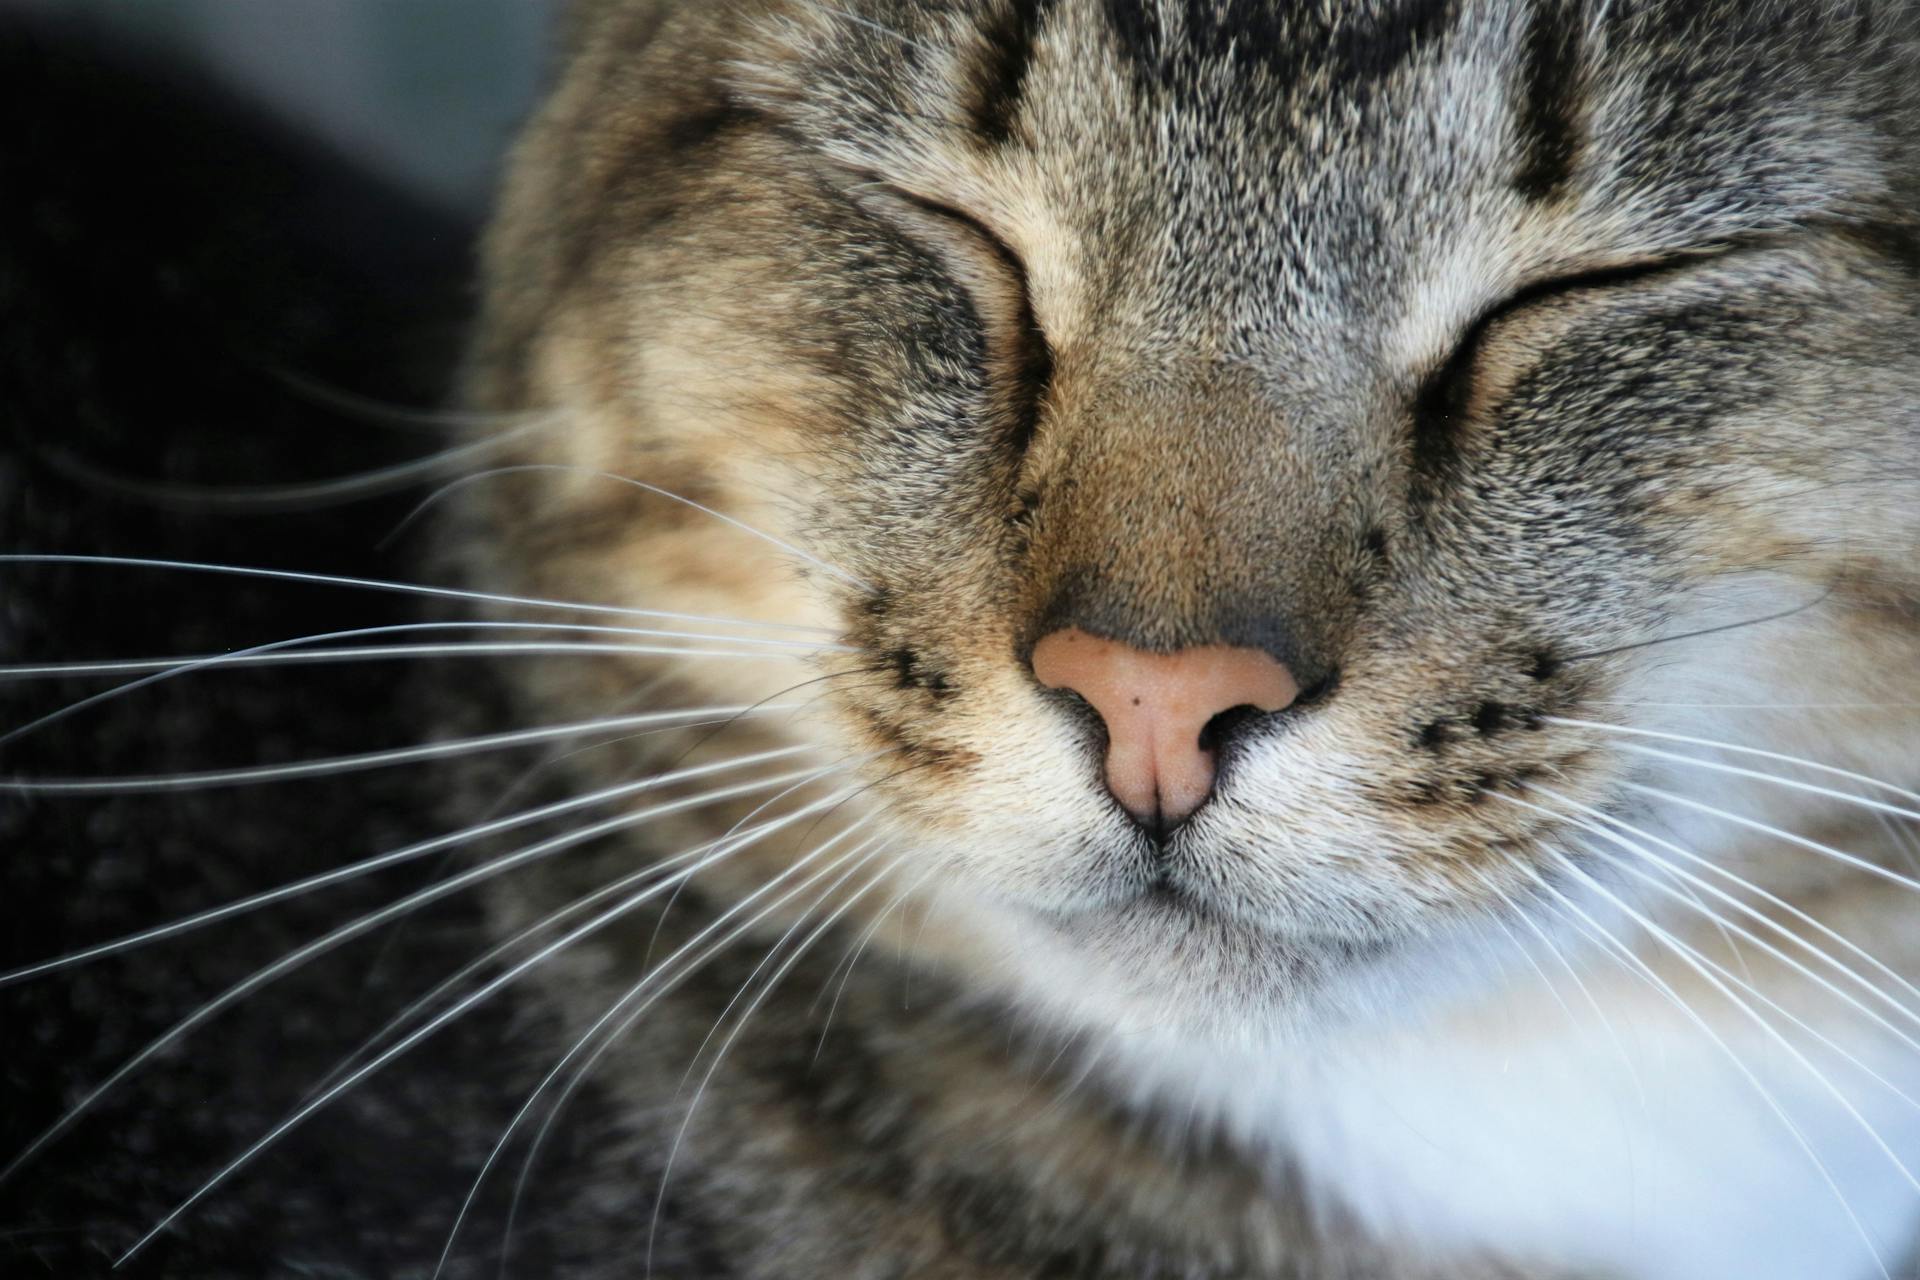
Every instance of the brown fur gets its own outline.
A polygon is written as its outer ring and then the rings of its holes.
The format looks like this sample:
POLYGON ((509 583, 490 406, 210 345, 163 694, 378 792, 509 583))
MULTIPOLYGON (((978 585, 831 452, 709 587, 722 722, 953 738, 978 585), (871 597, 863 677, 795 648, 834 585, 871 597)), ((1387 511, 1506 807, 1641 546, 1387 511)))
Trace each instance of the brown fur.
MULTIPOLYGON (((1104 1034, 1142 1021, 1188 1039, 1294 1044, 1422 986, 1421 957, 1505 909, 1539 907, 1583 836, 1568 804, 1643 814, 1630 784, 1653 768, 1616 734, 1559 721, 1668 725, 1639 705, 1677 663, 1690 680, 1888 706, 1763 741, 1911 785, 1920 658, 1914 347, 1912 35, 1906 13, 1816 19, 1762 6, 1656 6, 1603 19, 1575 5, 1356 6, 1337 19, 1242 3, 1236 44, 1130 4, 600 4, 581 6, 553 97, 521 146, 487 254, 487 320, 473 366, 477 405, 557 415, 508 460, 537 467, 472 491, 459 549, 488 588, 832 629, 851 650, 750 662, 601 659, 533 668, 527 704, 590 714, 665 676, 680 706, 804 696, 789 718, 700 740, 694 761, 792 740, 853 769, 758 816, 858 783, 857 796, 715 871, 668 921, 663 949, 857 819, 903 860, 856 873, 801 921, 865 888, 843 935, 908 953, 926 994, 900 1009, 890 965, 855 966, 830 1035, 807 1000, 834 980, 831 943, 791 972, 720 1063, 672 1174, 726 1237, 726 1268, 747 1276, 1481 1276, 1555 1273, 1384 1242, 1304 1187, 1286 1152, 1249 1151, 1218 1124, 1116 1087, 1096 1051, 1104 1034), (1160 651, 1218 642, 1265 646, 1312 692, 1223 765, 1222 793, 1160 858, 1098 789, 1098 726, 1024 666, 1038 635, 1068 624, 1160 651), (614 476, 676 492, 819 557, 814 563, 614 476), (1725 641, 1657 647, 1723 625, 1725 641)), ((681 988, 604 1067, 632 1106, 631 1144, 654 1160, 680 1124, 680 1075, 753 966, 727 953, 681 988)), ((1899 907, 1878 882, 1739 835, 1746 873, 1797 896, 1844 903, 1905 973, 1899 907)), ((574 1028, 591 1025, 639 958, 625 935, 546 969, 574 1028)), ((1896 848, 1845 811, 1778 790, 1741 796, 1744 813, 1887 861, 1896 848)), ((647 832, 602 868, 696 844, 756 812, 748 801, 647 832)), ((692 740, 669 736, 582 757, 596 781, 678 760, 692 740)), ((558 882, 497 904, 514 925, 565 902, 558 882)), ((1657 970, 1700 997, 1687 967, 1654 953, 1657 970)))

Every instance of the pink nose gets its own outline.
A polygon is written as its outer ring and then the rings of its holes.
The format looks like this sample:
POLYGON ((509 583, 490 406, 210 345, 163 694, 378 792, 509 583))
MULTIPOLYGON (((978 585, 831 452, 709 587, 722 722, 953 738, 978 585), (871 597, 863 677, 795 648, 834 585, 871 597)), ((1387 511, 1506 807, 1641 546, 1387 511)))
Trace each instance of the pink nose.
POLYGON ((1168 654, 1151 653, 1071 627, 1042 637, 1032 653, 1032 670, 1046 687, 1068 689, 1085 699, 1103 719, 1109 736, 1105 781, 1112 794, 1135 818, 1150 825, 1178 823, 1197 810, 1213 791, 1216 753, 1202 741, 1202 730, 1220 713, 1243 706, 1273 712, 1289 706, 1300 693, 1295 679, 1284 665, 1260 649, 1217 645, 1191 648, 1168 654))

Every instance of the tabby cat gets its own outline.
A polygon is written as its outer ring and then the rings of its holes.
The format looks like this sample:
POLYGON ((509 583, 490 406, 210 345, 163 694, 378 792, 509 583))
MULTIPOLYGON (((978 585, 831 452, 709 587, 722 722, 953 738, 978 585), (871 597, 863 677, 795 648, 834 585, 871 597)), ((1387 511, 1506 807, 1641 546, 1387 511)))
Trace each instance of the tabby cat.
POLYGON ((1920 796, 1920 14, 1911 5, 1780 0, 580 0, 550 97, 519 145, 487 245, 467 407, 490 464, 434 500, 444 559, 492 621, 568 642, 500 662, 518 724, 599 723, 593 747, 555 751, 540 791, 480 773, 462 837, 504 967, 394 1043, 395 1054, 510 982, 550 1015, 476 1185, 538 1187, 544 1161, 587 1167, 611 1227, 557 1274, 675 1278, 1836 1278, 1904 1274, 1920 1212, 1920 931, 1912 928, 1920 796), (602 1102, 593 1141, 542 1154, 548 1124, 582 1096, 602 1102), (577 828, 529 844, 513 815, 571 813, 577 828))

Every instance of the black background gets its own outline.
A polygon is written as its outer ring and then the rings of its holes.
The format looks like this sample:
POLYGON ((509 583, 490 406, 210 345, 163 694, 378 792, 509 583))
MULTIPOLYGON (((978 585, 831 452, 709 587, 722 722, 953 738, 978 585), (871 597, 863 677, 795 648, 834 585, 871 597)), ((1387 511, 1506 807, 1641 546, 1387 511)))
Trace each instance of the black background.
MULTIPOLYGON (((203 502, 178 487, 254 486, 338 477, 430 454, 446 443, 417 423, 376 421, 312 392, 316 383, 397 406, 434 407, 450 394, 470 300, 472 224, 421 204, 176 69, 141 63, 77 27, 0 18, 0 481, 0 551, 150 556, 411 580, 423 572, 417 534, 380 545, 421 491, 330 508, 263 513, 203 502), (131 496, 120 481, 175 487, 169 500, 131 496)), ((95 1276, 205 1176, 273 1125, 327 1067, 397 1007, 482 948, 474 904, 455 899, 273 986, 197 1032, 0 1188, 0 1276, 95 1276)), ((119 1275, 392 1277, 430 1272, 460 1195, 525 1086, 515 1047, 539 1042, 538 1020, 506 999, 469 1018, 313 1120, 212 1196, 119 1275)), ((269 786, 106 797, 0 796, 0 966, 14 967, 162 922, 448 829, 446 778, 420 767, 269 786)), ((158 683, 0 747, 0 776, 118 776, 268 763, 413 744, 446 696, 445 673, 402 662, 200 674, 158 683)), ((198 1002, 296 945, 427 880, 438 864, 390 872, 145 949, 0 990, 0 1157, 17 1152, 93 1082, 198 1002)), ((0 662, 28 662, 211 653, 298 635, 418 619, 409 597, 127 568, 0 566, 0 662)), ((0 725, 11 727, 116 682, 94 678, 0 682, 0 725)), ((528 1275, 560 1274, 564 1259, 533 1232, 516 1253, 528 1275)), ((478 723, 495 713, 477 662, 453 681, 478 723)), ((485 1214, 468 1237, 479 1255, 498 1239, 485 1214)), ((559 1173, 539 1189, 572 1201, 559 1173)), ((586 1250, 588 1230, 561 1231, 586 1250)))

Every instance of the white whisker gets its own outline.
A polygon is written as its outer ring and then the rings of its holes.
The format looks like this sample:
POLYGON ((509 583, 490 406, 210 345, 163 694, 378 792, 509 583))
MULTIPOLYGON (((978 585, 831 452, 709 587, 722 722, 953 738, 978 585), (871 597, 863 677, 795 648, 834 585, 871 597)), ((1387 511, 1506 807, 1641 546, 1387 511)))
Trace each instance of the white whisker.
POLYGON ((1713 816, 1807 849, 1914 891, 1920 891, 1920 882, 1853 854, 1844 852, 1797 834, 1650 785, 1628 781, 1621 784, 1630 789, 1713 816))
POLYGON ((0 793, 57 794, 114 794, 253 784, 319 777, 480 753, 548 741, 657 725, 696 727, 751 715, 763 715, 794 709, 793 704, 742 705, 646 713, 494 734, 466 739, 278 765, 160 775, 129 776, 118 778, 0 778, 0 793))
POLYGON ((1721 1052, 1790 1135, 1820 1175, 1875 1262, 1883 1280, 1893 1280, 1878 1248, 1824 1161, 1778 1101, 1740 1057, 1684 999, 1642 959, 1597 922, 1584 909, 1535 872, 1536 883, 1566 909, 1576 915, 1605 941, 1614 955, 1651 984, 1721 1052))
MULTIPOLYGON (((1518 934, 1509 927, 1498 911, 1487 910, 1486 919, 1495 926, 1510 945, 1513 953, 1521 957, 1530 971, 1564 1014, 1572 1027, 1579 1028, 1579 1021, 1557 987, 1518 934)), ((1487 939, 1481 937, 1482 949, 1495 967, 1492 971, 1504 975, 1511 962, 1487 939)), ((1511 913, 1516 910, 1509 898, 1502 894, 1503 903, 1511 913)))
POLYGON ((513 474, 560 473, 615 482, 684 505, 769 544, 849 584, 865 594, 872 594, 873 587, 859 578, 787 541, 694 500, 655 485, 622 474, 554 463, 527 463, 493 468, 450 482, 422 501, 400 524, 402 530, 431 507, 458 490, 481 481, 513 474))
POLYGON ((161 1033, 110 1073, 0 1170, 1 1183, 89 1112, 98 1100, 153 1057, 226 1008, 312 960, 381 925, 439 899, 523 865, 609 833, 630 828, 654 819, 784 784, 799 774, 789 774, 718 789, 603 820, 522 848, 424 888, 312 940, 228 987, 161 1033))
MULTIPOLYGON (((1694 946, 1670 935, 1666 940, 1669 946, 1680 949, 1717 972, 1914 1109, 1920 1110, 1920 1100, 1915 1099, 1852 1053, 1760 990, 1749 975, 1743 978, 1735 975, 1694 946)), ((1695 897, 1684 895, 1626 859, 1597 850, 1591 852, 1664 895, 1691 907, 1711 921, 1722 922, 1695 897)), ((1788 964, 1864 1013, 1913 1048, 1920 1049, 1911 1039, 1813 975, 1764 942, 1729 921, 1726 925, 1782 962, 1788 964)), ((1654 865, 1671 874, 1678 870, 1657 859, 1649 859, 1654 865)))
MULTIPOLYGON (((1646 1106, 1646 1091, 1636 1065, 1628 1053, 1614 1025, 1578 972, 1543 928, 1485 871, 1475 868, 1476 876, 1543 945, 1566 973, 1596 1017, 1633 1082, 1642 1107, 1646 1106)), ((1543 983, 1566 1012, 1570 1022, 1577 1024, 1577 1019, 1517 936, 1495 915, 1496 920, 1539 975, 1543 983)))
POLYGON ((1910 826, 1897 823, 1885 815, 1875 814, 1875 818, 1880 826, 1899 851, 1911 869, 1920 872, 1920 835, 1910 826))
MULTIPOLYGON (((315 1088, 316 1093, 352 1067, 359 1059, 450 991, 539 935, 551 931, 565 921, 657 874, 660 866, 652 863, 574 900, 490 948, 447 977, 392 1017, 323 1076, 315 1088)), ((746 828, 737 835, 722 836, 699 845, 692 852, 696 857, 731 843, 729 854, 788 824, 784 818, 746 828)))
MULTIPOLYGON (((667 920, 679 898, 682 887, 677 887, 659 912, 642 959, 642 968, 650 967, 653 954, 667 920)), ((793 792, 806 784, 804 780, 788 787, 768 798, 737 820, 720 838, 727 839, 747 823, 753 821, 762 811, 780 802, 793 792)), ((863 763, 891 753, 893 748, 885 751, 871 752, 849 761, 838 762, 847 764, 863 763)))
POLYGON ((831 634, 833 629, 820 626, 714 616, 484 592, 348 576, 165 559, 69 554, 0 554, 0 564, 67 564, 138 568, 223 575, 366 590, 539 609, 665 619, 715 625, 831 634))
MULTIPOLYGON (((617 734, 578 747, 563 741, 544 753, 501 792, 490 808, 490 812, 503 808, 542 772, 565 760, 647 737, 680 729, 706 727, 711 723, 726 725, 727 721, 703 722, 670 728, 617 734)), ((662 688, 672 683, 671 676, 658 676, 639 687, 633 695, 621 700, 619 707, 642 705, 662 688)), ((775 705, 776 700, 808 686, 835 680, 848 673, 829 673, 802 681, 771 694, 757 706, 763 708, 775 705)), ((798 703, 784 704, 798 714, 830 694, 822 691, 798 703)))
MULTIPOLYGON (((1920 988, 1843 935, 1791 903, 1702 856, 1603 811, 1536 784, 1529 784, 1531 789, 1619 829, 1632 837, 1663 849, 1716 874, 1812 928, 1875 969, 1916 997, 1920 997, 1920 988)), ((1766 925, 1830 965, 1903 1015, 1920 1021, 1920 1014, 1845 964, 1739 899, 1701 881, 1700 887, 1766 925)), ((1646 848, 1636 847, 1634 851, 1661 865, 1670 865, 1646 848)), ((1680 867, 1670 867, 1676 874, 1686 874, 1680 867)))
MULTIPOLYGON (((1915 1052, 1920 1053, 1920 1043, 1854 997, 1737 923, 1722 919, 1692 895, 1682 895, 1673 888, 1652 877, 1631 862, 1600 850, 1591 850, 1595 855, 1624 870, 1669 897, 1691 907, 1720 928, 1723 936, 1729 930, 1868 1018, 1915 1052)), ((1725 893, 1659 858, 1631 841, 1602 828, 1573 819, 1580 826, 1676 877, 1686 879, 1808 947, 1816 955, 1885 999, 1884 994, 1839 962, 1725 893)), ((1920 1106, 1849 1053, 1781 1008, 1779 1011, 1821 1042, 1916 1107, 1920 1106)), ((1728 976, 1771 1007, 1779 1007, 1752 986, 1750 974, 1746 981, 1728 976)), ((1912 1020, 1920 1023, 1920 1017, 1896 1002, 1891 1002, 1895 1009, 1912 1020)), ((1544 813, 1552 812, 1503 795, 1510 802, 1544 813)), ((1669 938, 1670 946, 1687 946, 1683 941, 1669 938)), ((1697 950, 1687 947, 1691 953, 1710 964, 1697 950)))
POLYGON ((806 6, 820 13, 827 14, 898 42, 903 45, 930 54, 938 54, 940 51, 867 17, 815 0, 806 0, 806 6))
MULTIPOLYGON (((669 1181, 676 1159, 694 1115, 727 1052, 744 1029, 748 1021, 784 977, 840 918, 908 859, 912 854, 906 852, 889 863, 818 923, 768 978, 737 1020, 732 1030, 714 1055, 687 1108, 665 1160, 650 1222, 646 1265, 650 1273, 654 1248, 669 1181)), ((800 926, 798 921, 776 945, 776 950, 800 926)), ((861 863, 875 855, 869 853, 861 863)))
MULTIPOLYGON (((178 668, 200 670, 211 668, 291 665, 399 657, 548 651, 545 646, 527 648, 461 643, 440 644, 347 646, 89 661, 0 664, 0 680, 143 673, 178 668)), ((560 632, 573 634, 614 635, 687 642, 698 641, 744 646, 740 656, 776 657, 786 653, 858 652, 853 645, 651 629, 529 622, 456 622, 403 624, 406 631, 560 632)), ((705 650, 614 646, 603 651, 700 656, 705 650)), ((365 628, 360 634, 392 634, 400 627, 365 628)), ((563 648, 554 652, 591 652, 596 650, 563 648)))
POLYGON ((1692 950, 1588 875, 1563 854, 1555 853, 1555 857, 1568 872, 1610 902, 1707 982, 1810 1075, 1847 1113, 1882 1152, 1915 1191, 1920 1193, 1920 1182, 1845 1094, 1775 1027, 1736 994, 1714 973, 1691 954, 1692 950))
POLYGON ((452 427, 501 428, 503 433, 524 426, 535 427, 560 424, 566 418, 557 410, 525 410, 493 411, 447 408, 424 409, 398 405, 331 385, 308 374, 282 365, 270 364, 264 367, 272 376, 303 397, 377 426, 404 426, 443 435, 452 427))
MULTIPOLYGON (((1920 793, 1864 774, 1782 753, 1709 739, 1640 728, 1584 720, 1547 716, 1545 722, 1673 741, 1773 760, 1882 789, 1916 803, 1920 803, 1920 793)), ((1746 773, 1732 767, 1676 753, 1663 753, 1644 747, 1640 751, 1711 768, 1720 768, 1746 773)), ((1814 787, 1810 784, 1796 784, 1806 786, 1818 793, 1880 806, 1873 802, 1844 793, 1814 787)), ((1884 811, 1912 818, 1920 818, 1920 814, 1888 806, 1884 811)), ((1751 776, 1794 784, 1793 780, 1765 773, 1752 773, 1751 776)))
MULTIPOLYGON (((1619 699, 1592 699, 1591 705, 1625 707, 1635 709, 1805 711, 1814 710, 1879 710, 1920 706, 1916 703, 1888 702, 1678 702, 1619 699)), ((1619 729, 1625 726, 1607 726, 1619 729)))
POLYGON ((232 665, 248 658, 287 651, 304 651, 307 647, 336 641, 371 638, 375 636, 413 634, 447 629, 447 623, 433 622, 388 625, 315 634, 268 642, 227 653, 187 661, 83 698, 0 734, 0 746, 11 742, 98 705, 130 695, 138 690, 209 668, 232 665))
MULTIPOLYGON (((743 981, 740 988, 722 1009, 691 1057, 680 1082, 683 1089, 700 1059, 723 1023, 754 982, 784 947, 786 943, 804 924, 816 903, 811 903, 792 923, 743 981)), ((860 848, 873 851, 846 868, 833 883, 826 886, 817 897, 824 902, 860 867, 882 851, 874 847, 879 844, 881 837, 873 837, 860 848)))
MULTIPOLYGON (((887 917, 923 885, 939 869, 936 863, 887 902, 869 925, 847 949, 846 955, 828 974, 829 983, 838 974, 839 981, 822 1026, 812 1061, 817 1063, 839 1005, 853 974, 854 968, 887 917)), ((820 995, 824 995, 825 985, 809 1010, 817 1007, 820 995)))
POLYGON ((505 444, 549 425, 549 420, 532 420, 501 431, 487 439, 451 447, 434 454, 367 471, 319 480, 275 485, 221 486, 148 481, 97 467, 65 449, 45 451, 51 465, 93 486, 163 504, 267 511, 309 508, 370 497, 416 486, 467 463, 482 460, 498 452, 505 444))
MULTIPOLYGON (((633 1013, 638 1016, 711 958, 791 899, 871 845, 871 840, 829 862, 824 869, 794 886, 736 928, 696 961, 673 972, 672 967, 753 903, 822 856, 870 819, 862 819, 820 844, 710 922, 657 967, 651 967, 590 1025, 534 1088, 507 1125, 479 1169, 454 1220, 433 1275, 437 1277, 443 1272, 459 1233, 491 1169, 540 1098, 567 1066, 637 999, 651 987, 672 978, 633 1013)), ((574 1086, 633 1022, 624 1019, 588 1058, 547 1117, 530 1151, 529 1162, 574 1086)))
POLYGON ((324 872, 156 927, 117 938, 57 957, 0 973, 0 987, 175 936, 364 875, 567 812, 724 771, 750 767, 807 751, 798 746, 776 749, 716 763, 690 767, 566 799, 433 838, 324 872))
MULTIPOLYGON (((116 1268, 127 1263, 194 1206, 288 1132, 349 1089, 542 962, 634 910, 666 886, 672 880, 644 888, 582 924, 493 979, 403 1038, 316 1098, 302 1105, 182 1200, 115 1261, 116 1268)), ((799 817, 811 809, 838 802, 838 793, 789 816, 799 817)), ((694 873, 703 863, 697 863, 693 869, 676 873, 675 880, 694 873)))
MULTIPOLYGON (((660 874, 660 863, 652 863, 569 902, 483 952, 407 1004, 322 1076, 308 1095, 318 1094, 353 1067, 366 1055, 466 981, 543 934, 548 933, 592 907, 660 874)), ((704 842, 690 851, 690 856, 705 856, 727 842, 723 838, 704 842)), ((746 840, 772 828, 771 824, 748 828, 740 837, 746 840)))
MULTIPOLYGON (((1847 792, 1770 773, 1633 743, 1617 744, 1618 749, 1649 757, 1680 763, 1714 772, 1763 781, 1792 790, 1818 795, 1894 816, 1920 821, 1920 812, 1847 792)), ((1904 795, 1909 794, 1890 784, 1876 783, 1904 795)))
MULTIPOLYGON (((771 892, 783 881, 824 855, 831 848, 851 835, 869 819, 861 820, 825 841, 781 871, 774 877, 740 900, 706 925, 695 935, 657 967, 647 967, 637 982, 633 984, 616 1000, 579 1036, 534 1088, 495 1142, 467 1190, 467 1195, 453 1218, 453 1226, 447 1230, 447 1241, 440 1251, 440 1263, 433 1268, 437 1279, 453 1253, 453 1247, 480 1191, 493 1167, 513 1137, 547 1089, 559 1078, 568 1064, 599 1036, 599 1032, 616 1018, 650 986, 659 983, 672 971, 672 966, 694 948, 722 929, 727 923, 767 892, 771 892)), ((845 864, 853 854, 877 841, 868 841, 826 865, 822 870, 786 892, 733 931, 697 961, 684 966, 684 970, 671 976, 677 981, 689 976, 703 963, 733 944, 734 939, 744 935, 758 923, 781 908, 784 904, 826 875, 830 875, 837 866, 845 864)), ((572 1094, 572 1084, 586 1077, 586 1072, 618 1039, 618 1033, 633 1023, 622 1023, 616 1032, 608 1036, 588 1060, 547 1115, 547 1123, 541 1126, 540 1131, 528 1156, 528 1163, 532 1163, 532 1156, 540 1150, 540 1141, 566 1101, 572 1094)), ((654 997, 664 996, 673 986, 662 986, 654 997)), ((653 1000, 648 1000, 638 1011, 643 1011, 653 1005, 653 1000)), ((515 1185, 515 1208, 518 1203, 518 1184, 515 1185)), ((511 1231, 511 1221, 507 1230, 511 1231)))
POLYGON ((230 662, 211 657, 140 659, 0 668, 0 679, 9 678, 119 674, 174 669, 185 663, 201 668, 218 664, 223 667, 325 665, 359 661, 415 660, 428 658, 587 655, 659 656, 764 661, 779 655, 762 651, 705 649, 652 645, 564 642, 545 643, 521 642, 490 642, 348 647, 237 657, 230 662))

